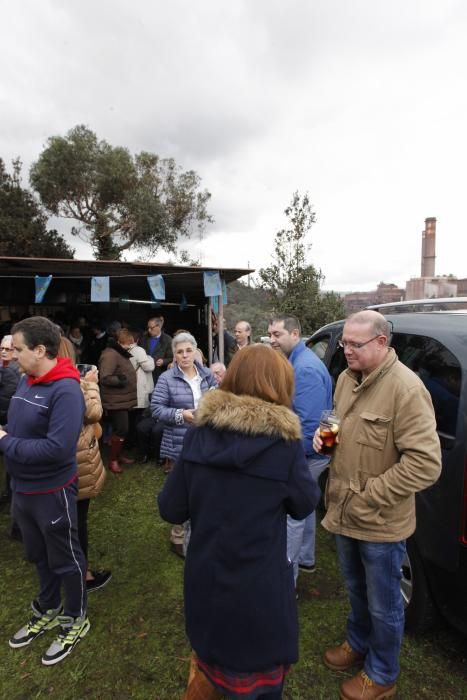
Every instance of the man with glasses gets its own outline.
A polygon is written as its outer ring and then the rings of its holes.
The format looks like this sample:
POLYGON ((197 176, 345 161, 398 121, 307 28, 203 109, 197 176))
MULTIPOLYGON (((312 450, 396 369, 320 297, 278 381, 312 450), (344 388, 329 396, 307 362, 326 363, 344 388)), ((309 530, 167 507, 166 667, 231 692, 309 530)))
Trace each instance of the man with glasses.
POLYGON ((164 319, 163 316, 157 316, 149 319, 147 323, 147 332, 143 336, 140 344, 146 350, 147 354, 154 358, 155 366, 153 374, 154 385, 156 385, 159 376, 166 370, 168 365, 173 361, 172 342, 172 337, 163 332, 164 319))
MULTIPOLYGON (((380 700, 394 696, 399 669, 399 655, 404 626, 404 609, 400 589, 401 567, 405 552, 405 541, 415 530, 415 493, 428 487, 438 479, 441 467, 440 447, 430 394, 417 376, 398 360, 393 348, 388 347, 390 328, 384 316, 368 309, 350 316, 345 323, 341 341, 348 367, 338 378, 334 399, 336 413, 340 420, 339 441, 331 461, 326 496, 327 513, 322 523, 325 528, 335 534, 340 566, 349 596, 351 611, 347 621, 346 642, 325 652, 324 662, 332 670, 345 671, 353 667, 363 667, 363 671, 342 683, 340 697, 344 700, 380 700)), ((323 446, 317 430, 312 444, 318 453, 323 446)))

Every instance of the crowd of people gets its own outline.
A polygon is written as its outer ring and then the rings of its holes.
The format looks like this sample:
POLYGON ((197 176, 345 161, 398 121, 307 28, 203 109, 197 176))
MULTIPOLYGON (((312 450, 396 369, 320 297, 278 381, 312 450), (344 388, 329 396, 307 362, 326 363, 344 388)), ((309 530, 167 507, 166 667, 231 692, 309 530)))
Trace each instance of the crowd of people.
POLYGON ((194 334, 183 328, 167 335, 162 315, 149 318, 144 332, 117 321, 87 325, 82 318, 66 329, 41 316, 17 321, 1 342, 0 395, 0 445, 12 500, 12 518, 23 541, 27 559, 36 565, 39 585, 30 620, 8 640, 12 648, 24 647, 51 629, 57 634, 41 658, 44 665, 54 665, 69 655, 88 632, 87 595, 110 582, 112 572, 89 568, 87 515, 91 499, 102 490, 107 472, 119 476, 134 459, 123 451, 138 446, 137 461, 159 463, 168 477, 157 500, 161 517, 171 524, 170 548, 184 560, 185 624, 193 655, 184 700, 240 699, 280 700, 289 669, 298 659, 297 577, 315 572, 316 507, 321 496, 317 478, 328 467, 323 526, 336 537, 338 556, 351 607, 344 641, 324 652, 323 662, 330 670, 359 670, 340 685, 341 699, 381 700, 395 696, 404 619, 399 583, 406 538, 416 529, 414 493, 431 485, 440 474, 440 447, 430 395, 418 377, 399 362, 389 343, 389 327, 382 314, 365 310, 346 319, 341 344, 349 367, 339 377, 333 398, 331 378, 324 364, 303 342, 298 318, 280 314, 269 320, 269 344, 253 343, 250 323, 240 320, 232 334, 224 330, 225 364, 220 361, 215 318, 212 364, 208 367, 194 334), (321 413, 332 408, 339 420, 339 433, 333 453, 324 455, 319 426, 321 413), (100 456, 105 443, 108 449, 107 471, 100 456))

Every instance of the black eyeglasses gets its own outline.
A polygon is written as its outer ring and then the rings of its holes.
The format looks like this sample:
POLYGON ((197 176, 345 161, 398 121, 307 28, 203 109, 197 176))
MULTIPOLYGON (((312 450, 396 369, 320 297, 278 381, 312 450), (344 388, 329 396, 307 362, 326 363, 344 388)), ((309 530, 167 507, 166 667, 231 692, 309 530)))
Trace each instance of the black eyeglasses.
POLYGON ((347 348, 354 349, 360 349, 371 342, 381 336, 377 335, 364 342, 343 341, 345 340, 340 339, 338 342, 339 347, 344 348, 349 347, 347 348))
POLYGON ((11 352, 13 352, 14 348, 2 347, 0 347, 0 351, 11 352))

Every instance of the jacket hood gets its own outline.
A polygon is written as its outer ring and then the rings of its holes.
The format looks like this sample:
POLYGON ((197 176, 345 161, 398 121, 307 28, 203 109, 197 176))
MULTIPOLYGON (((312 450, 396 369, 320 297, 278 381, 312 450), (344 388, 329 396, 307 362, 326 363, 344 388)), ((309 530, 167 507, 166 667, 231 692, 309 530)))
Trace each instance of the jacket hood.
POLYGON ((196 425, 209 425, 218 430, 229 430, 251 436, 264 435, 270 437, 276 437, 286 440, 292 440, 301 439, 301 431, 299 419, 289 408, 270 403, 258 398, 244 395, 239 396, 219 389, 203 396, 196 414, 196 425))
POLYGON ((299 419, 290 409, 248 396, 239 396, 220 390, 215 390, 204 395, 196 414, 196 428, 190 431, 185 440, 184 457, 190 461, 218 468, 235 468, 249 471, 257 476, 282 480, 287 478, 288 470, 285 470, 281 460, 274 459, 274 449, 278 442, 301 440, 301 432, 299 419))
POLYGON ((27 380, 29 385, 39 384, 53 382, 61 379, 68 378, 74 379, 80 383, 80 377, 79 372, 73 365, 70 358, 65 358, 57 357, 57 363, 53 368, 43 375, 39 377, 28 376, 27 380))

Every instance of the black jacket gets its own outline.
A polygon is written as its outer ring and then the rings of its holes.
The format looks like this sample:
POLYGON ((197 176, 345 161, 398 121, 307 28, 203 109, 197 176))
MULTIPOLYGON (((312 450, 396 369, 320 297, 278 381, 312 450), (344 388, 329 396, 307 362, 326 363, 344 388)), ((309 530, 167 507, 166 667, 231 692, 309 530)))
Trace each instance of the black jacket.
POLYGON ((0 367, 0 424, 3 425, 7 422, 7 413, 11 398, 15 392, 15 391, 20 379, 20 372, 16 364, 11 364, 7 367, 0 367))
POLYGON ((186 559, 185 576, 185 606, 186 628, 192 647, 202 660, 238 671, 261 671, 280 663, 294 663, 298 658, 298 624, 292 565, 286 555, 287 513, 296 519, 302 519, 312 512, 319 499, 319 490, 309 471, 303 449, 298 418, 289 409, 246 396, 237 396, 217 389, 203 396, 196 418, 198 426, 187 431, 182 452, 158 499, 161 516, 172 523, 181 523, 190 518, 192 531, 186 559))
POLYGON ((153 371, 153 376, 154 384, 155 386, 159 377, 166 369, 168 365, 173 361, 172 342, 172 337, 164 332, 161 332, 160 340, 153 353, 151 354, 149 349, 150 347, 150 339, 148 334, 144 334, 140 342, 141 347, 143 347, 149 356, 153 357, 155 362, 159 359, 163 359, 163 363, 160 367, 156 365, 153 371))

